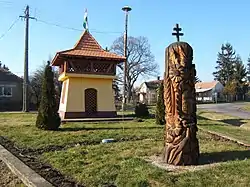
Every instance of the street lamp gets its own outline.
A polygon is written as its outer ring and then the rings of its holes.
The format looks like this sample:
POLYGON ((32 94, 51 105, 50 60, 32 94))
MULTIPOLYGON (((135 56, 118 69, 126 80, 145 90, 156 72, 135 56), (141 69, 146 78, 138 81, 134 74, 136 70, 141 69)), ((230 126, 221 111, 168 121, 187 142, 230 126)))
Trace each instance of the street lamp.
POLYGON ((127 30, 128 16, 128 12, 132 10, 133 9, 128 6, 124 6, 122 9, 125 13, 125 25, 124 40, 124 55, 126 59, 124 63, 124 79, 123 83, 124 81, 123 92, 123 99, 122 108, 123 112, 125 110, 126 100, 126 89, 127 79, 126 81, 127 73, 127 30))

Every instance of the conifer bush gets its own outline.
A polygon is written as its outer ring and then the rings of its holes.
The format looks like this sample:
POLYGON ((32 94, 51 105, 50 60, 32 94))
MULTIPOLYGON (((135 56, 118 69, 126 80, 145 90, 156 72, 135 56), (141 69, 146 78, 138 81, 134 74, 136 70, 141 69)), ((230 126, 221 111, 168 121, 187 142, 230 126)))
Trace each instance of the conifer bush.
POLYGON ((135 116, 138 117, 149 117, 149 113, 147 105, 142 103, 138 102, 135 108, 135 116))
POLYGON ((164 88, 163 81, 159 86, 157 96, 156 112, 155 116, 156 120, 156 124, 163 125, 165 125, 165 111, 164 96, 164 88))
POLYGON ((36 121, 36 126, 41 129, 46 130, 56 130, 60 127, 61 120, 58 113, 58 107, 56 99, 56 92, 54 82, 54 74, 50 65, 50 64, 49 60, 48 63, 45 68, 44 74, 42 82, 42 88, 41 99, 38 111, 38 113, 36 121))

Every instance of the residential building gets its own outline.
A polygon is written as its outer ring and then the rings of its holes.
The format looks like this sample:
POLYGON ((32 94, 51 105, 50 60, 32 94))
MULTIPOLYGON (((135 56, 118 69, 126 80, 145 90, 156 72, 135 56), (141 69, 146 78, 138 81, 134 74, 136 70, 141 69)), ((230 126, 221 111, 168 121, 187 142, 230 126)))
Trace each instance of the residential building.
MULTIPOLYGON (((195 84, 196 94, 196 100, 199 102, 214 102, 221 101, 224 99, 222 91, 223 93, 224 86, 218 81, 212 81, 210 82, 199 82, 195 84)), ((158 76, 158 79, 153 81, 143 82, 140 87, 138 94, 139 100, 139 102, 145 103, 151 105, 156 103, 157 99, 157 89, 159 86, 159 84, 164 80, 160 80, 158 76)))
POLYGON ((153 81, 143 82, 140 87, 138 95, 139 95, 139 102, 148 104, 149 105, 155 104, 157 100, 157 88, 158 88, 160 84, 163 80, 162 79, 161 81, 159 76, 158 79, 153 81))
POLYGON ((199 82, 195 84, 196 94, 196 98, 197 102, 214 102, 221 101, 223 98, 223 94, 222 94, 224 87, 219 81, 213 81, 211 82, 199 82))
POLYGON ((13 111, 22 110, 22 84, 23 80, 21 78, 14 74, 9 71, 8 68, 2 67, 0 63, 0 111, 13 111))

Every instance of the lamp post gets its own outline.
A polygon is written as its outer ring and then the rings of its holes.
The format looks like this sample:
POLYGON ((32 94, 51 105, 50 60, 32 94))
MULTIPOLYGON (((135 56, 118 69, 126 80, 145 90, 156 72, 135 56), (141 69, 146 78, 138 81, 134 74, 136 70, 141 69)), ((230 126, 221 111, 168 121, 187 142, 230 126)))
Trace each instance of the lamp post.
POLYGON ((127 81, 126 76, 127 78, 127 30, 128 16, 128 12, 132 10, 133 9, 128 6, 124 6, 122 9, 125 13, 125 24, 124 41, 124 55, 126 59, 124 63, 124 78, 123 82, 124 82, 123 90, 123 94, 122 111, 126 110, 125 109, 126 101, 126 89, 127 81))

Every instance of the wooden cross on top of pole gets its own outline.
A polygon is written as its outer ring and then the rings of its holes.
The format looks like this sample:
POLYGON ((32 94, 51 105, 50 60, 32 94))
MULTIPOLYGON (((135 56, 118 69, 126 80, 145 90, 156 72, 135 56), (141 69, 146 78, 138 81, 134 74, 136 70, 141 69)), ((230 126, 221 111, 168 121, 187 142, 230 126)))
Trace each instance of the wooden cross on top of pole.
POLYGON ((174 36, 176 36, 177 40, 178 43, 180 40, 180 36, 183 36, 185 34, 179 32, 183 30, 180 28, 179 29, 179 24, 176 24, 176 27, 172 29, 177 32, 175 34, 175 32, 171 34, 174 36))

